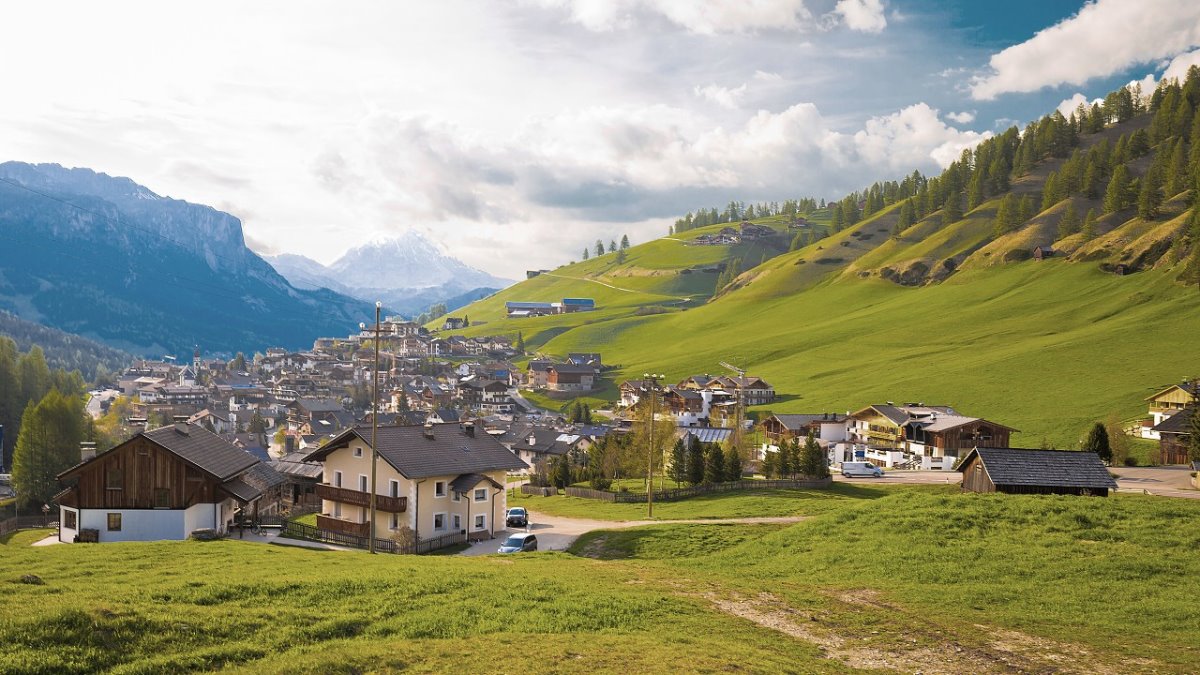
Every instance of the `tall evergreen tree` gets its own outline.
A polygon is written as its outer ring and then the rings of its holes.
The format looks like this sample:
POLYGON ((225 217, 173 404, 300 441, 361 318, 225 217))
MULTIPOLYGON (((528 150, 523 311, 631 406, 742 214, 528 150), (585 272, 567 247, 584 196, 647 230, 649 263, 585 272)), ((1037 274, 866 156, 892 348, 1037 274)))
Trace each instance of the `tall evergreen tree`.
POLYGON ((1114 169, 1105 193, 1103 205, 1104 213, 1112 213, 1123 210, 1129 206, 1129 185, 1130 181, 1128 171, 1124 164, 1120 164, 1114 169))
POLYGON ((698 485, 704 482, 706 462, 704 451, 704 444, 692 438, 688 447, 687 476, 688 482, 693 485, 698 485))
POLYGON ((1062 239, 1072 235, 1080 230, 1081 224, 1074 201, 1069 201, 1067 206, 1058 224, 1058 238, 1062 239))
POLYGON ((1017 226, 1018 210, 1017 200, 1013 194, 1009 193, 1002 198, 996 212, 994 228, 994 233, 996 237, 1001 236, 1016 229, 1017 226))
POLYGON ((81 397, 66 396, 52 388, 37 404, 31 401, 24 412, 13 459, 13 486, 18 495, 29 503, 47 503, 59 491, 56 475, 77 463, 80 443, 87 439, 88 426, 81 397))
POLYGON ((731 446, 725 449, 725 481, 738 481, 742 479, 743 475, 743 463, 740 451, 736 446, 731 446))
POLYGON ((687 446, 684 440, 680 437, 676 442, 672 448, 671 454, 670 473, 670 477, 678 486, 688 481, 688 469, 687 465, 688 455, 687 446))
POLYGON ((710 484, 721 482, 725 479, 726 461, 722 450, 719 444, 709 444, 706 454, 703 478, 704 482, 710 484))
POLYGON ((1084 451, 1094 452, 1099 456, 1101 460, 1107 463, 1112 461, 1112 452, 1107 431, 1103 422, 1097 422, 1091 429, 1083 447, 1084 451))
POLYGON ((1086 215, 1081 230, 1083 241, 1089 241, 1095 237, 1096 233, 1096 227, 1097 215, 1094 208, 1088 211, 1086 215))
POLYGON ((627 235, 622 235, 620 243, 620 249, 626 249, 630 248, 630 243, 629 239, 627 235))
POLYGON ((1138 216, 1145 220, 1150 220, 1157 216, 1163 200, 1159 170, 1152 165, 1142 178, 1138 198, 1138 216))
POLYGON ((596 257, 602 257, 605 252, 604 244, 601 240, 597 239, 594 245, 594 253, 596 257))

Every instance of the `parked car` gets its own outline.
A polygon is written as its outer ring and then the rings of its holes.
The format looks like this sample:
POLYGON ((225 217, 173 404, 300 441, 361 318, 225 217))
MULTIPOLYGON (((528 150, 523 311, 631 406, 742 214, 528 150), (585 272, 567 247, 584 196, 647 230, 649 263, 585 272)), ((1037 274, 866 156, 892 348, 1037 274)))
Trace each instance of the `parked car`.
POLYGON ((530 534, 515 534, 506 539, 497 552, 502 554, 535 551, 539 550, 536 535, 530 534))
POLYGON ((841 468, 841 474, 845 477, 881 477, 885 474, 881 468, 868 462, 843 462, 841 468))
POLYGON ((512 507, 507 510, 506 515, 506 525, 509 527, 518 527, 523 528, 528 526, 528 514, 525 508, 521 507, 512 507))

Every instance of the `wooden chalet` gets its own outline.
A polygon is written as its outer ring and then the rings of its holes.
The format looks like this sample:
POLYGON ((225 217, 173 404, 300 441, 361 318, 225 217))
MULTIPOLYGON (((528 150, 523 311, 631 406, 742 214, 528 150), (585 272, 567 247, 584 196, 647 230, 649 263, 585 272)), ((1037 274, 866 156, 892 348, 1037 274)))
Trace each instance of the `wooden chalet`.
POLYGON ((1164 465, 1183 464, 1188 464, 1188 447, 1191 436, 1191 420, 1197 409, 1193 406, 1171 415, 1151 429, 1158 435, 1160 447, 1160 455, 1159 462, 1164 465))
POLYGON ((1014 494, 1055 494, 1106 496, 1118 486, 1097 454, 1091 452, 1005 448, 974 448, 964 457, 956 469, 963 474, 962 490, 974 492, 1000 492, 1014 494))
POLYGON ((236 511, 270 511, 285 480, 267 464, 198 425, 179 423, 139 433, 125 442, 60 474, 57 478, 68 487, 55 498, 59 505, 60 541, 143 541, 187 538, 193 532, 204 528, 224 533, 233 524, 236 511))
POLYGON ((824 433, 823 426, 830 425, 835 425, 844 429, 847 421, 847 416, 834 413, 820 413, 818 414, 778 414, 770 416, 761 423, 761 428, 769 443, 776 445, 782 442, 805 438, 811 433, 818 438, 828 438, 830 434, 824 433))

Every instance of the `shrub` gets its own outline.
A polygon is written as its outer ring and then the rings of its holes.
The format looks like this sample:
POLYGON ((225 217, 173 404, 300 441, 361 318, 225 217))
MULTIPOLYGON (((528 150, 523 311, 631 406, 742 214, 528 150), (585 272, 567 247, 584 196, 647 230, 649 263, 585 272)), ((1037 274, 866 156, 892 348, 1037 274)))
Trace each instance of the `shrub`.
POLYGON ((601 476, 596 476, 591 479, 590 484, 593 489, 603 491, 608 490, 612 484, 612 480, 601 476))
POLYGON ((1126 456, 1124 459, 1124 465, 1130 467, 1134 467, 1138 466, 1138 461, 1136 457, 1132 456, 1126 456))

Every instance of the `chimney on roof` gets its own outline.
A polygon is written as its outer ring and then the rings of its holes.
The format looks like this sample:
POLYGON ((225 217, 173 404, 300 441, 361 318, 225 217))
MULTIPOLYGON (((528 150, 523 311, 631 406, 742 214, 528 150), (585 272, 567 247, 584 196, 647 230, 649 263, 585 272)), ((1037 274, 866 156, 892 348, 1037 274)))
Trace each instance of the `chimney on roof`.
POLYGON ((423 434, 425 438, 430 439, 434 439, 434 425, 430 422, 426 422, 423 426, 423 434))
POLYGON ((463 424, 463 429, 465 434, 469 437, 475 437, 475 426, 473 421, 468 421, 463 424))
POLYGON ((175 431, 180 434, 185 436, 189 436, 190 432, 189 425, 185 423, 176 423, 174 426, 175 431))
POLYGON ((97 456, 96 444, 93 442, 81 442, 80 446, 81 458, 81 462, 87 462, 93 460, 97 456))
POLYGON ((177 424, 183 423, 186 424, 190 416, 184 415, 173 415, 173 422, 177 424))

